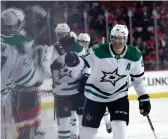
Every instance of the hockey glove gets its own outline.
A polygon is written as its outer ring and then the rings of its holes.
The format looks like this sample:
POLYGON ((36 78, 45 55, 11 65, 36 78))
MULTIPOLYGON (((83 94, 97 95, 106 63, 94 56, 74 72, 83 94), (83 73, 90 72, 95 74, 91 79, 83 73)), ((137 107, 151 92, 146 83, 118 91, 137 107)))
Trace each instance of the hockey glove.
POLYGON ((70 36, 67 36, 63 38, 59 41, 65 51, 66 52, 75 51, 75 39, 74 38, 70 36))
POLYGON ((70 52, 66 54, 65 59, 65 63, 66 63, 68 67, 73 67, 77 66, 80 62, 79 58, 76 53, 72 52, 70 52))
POLYGON ((143 116, 147 116, 149 113, 151 109, 151 105, 150 102, 149 97, 146 93, 145 95, 143 95, 138 98, 139 102, 139 106, 140 112, 143 116))
POLYGON ((64 48, 63 47, 60 42, 56 42, 54 45, 54 47, 58 53, 59 55, 63 55, 65 52, 64 48))

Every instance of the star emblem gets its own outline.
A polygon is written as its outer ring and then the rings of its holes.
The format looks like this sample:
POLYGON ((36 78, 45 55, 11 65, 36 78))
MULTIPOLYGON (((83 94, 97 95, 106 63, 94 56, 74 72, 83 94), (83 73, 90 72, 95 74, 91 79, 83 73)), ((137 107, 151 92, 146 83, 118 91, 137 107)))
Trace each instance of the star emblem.
POLYGON ((73 76, 71 75, 72 71, 70 70, 68 70, 67 66, 66 68, 66 64, 61 67, 63 68, 58 69, 59 73, 58 77, 59 75, 59 79, 61 79, 66 76, 71 77, 73 76))
POLYGON ((89 114, 91 113, 87 113, 86 118, 88 121, 91 121, 93 118, 94 117, 89 114))
POLYGON ((69 107, 66 107, 65 105, 64 110, 66 112, 70 111, 69 110, 69 107))
POLYGON ((102 77, 101 78, 100 82, 110 82, 114 87, 116 84, 116 82, 123 78, 127 76, 128 75, 119 75, 118 72, 118 68, 116 69, 112 72, 108 72, 102 71, 102 72, 104 76, 102 77))

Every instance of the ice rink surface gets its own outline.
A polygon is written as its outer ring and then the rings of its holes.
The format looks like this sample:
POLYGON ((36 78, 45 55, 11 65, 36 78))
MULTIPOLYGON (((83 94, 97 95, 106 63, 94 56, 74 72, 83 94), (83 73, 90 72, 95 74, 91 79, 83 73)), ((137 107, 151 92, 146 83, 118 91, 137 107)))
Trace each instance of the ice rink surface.
MULTIPOLYGON (((147 118, 140 115, 139 110, 138 101, 136 100, 134 101, 130 101, 130 123, 128 129, 128 139, 155 139, 148 123, 147 118)), ((152 99, 151 102, 152 108, 151 110, 150 117, 154 126, 158 139, 168 139, 168 98, 166 99, 152 99)), ((53 113, 53 109, 50 109, 42 111, 41 117, 42 123, 41 128, 46 132, 45 139, 57 139, 57 130, 56 121, 53 120, 54 115, 53 113)), ((112 134, 108 134, 103 120, 102 119, 101 125, 98 131, 98 135, 97 133, 96 139, 112 139, 112 134)))

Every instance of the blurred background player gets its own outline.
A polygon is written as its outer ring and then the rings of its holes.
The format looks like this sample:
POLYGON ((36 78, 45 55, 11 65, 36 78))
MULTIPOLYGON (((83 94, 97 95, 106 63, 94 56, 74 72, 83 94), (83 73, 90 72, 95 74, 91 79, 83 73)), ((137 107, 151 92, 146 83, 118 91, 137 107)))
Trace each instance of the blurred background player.
POLYGON ((78 40, 79 44, 81 44, 85 49, 85 55, 88 51, 89 53, 89 45, 91 40, 89 34, 85 33, 80 33, 78 36, 78 40))
POLYGON ((11 104, 8 104, 10 97, 13 93, 11 90, 15 89, 15 85, 20 85, 29 87, 37 83, 38 82, 50 77, 50 73, 47 69, 48 66, 49 68, 50 63, 47 58, 48 58, 46 54, 41 55, 38 60, 41 65, 41 67, 38 66, 33 59, 30 58, 23 50, 24 46, 23 42, 32 43, 25 36, 21 35, 17 32, 18 28, 18 20, 17 16, 14 12, 10 11, 4 11, 2 14, 2 28, 3 28, 1 36, 1 58, 2 62, 1 69, 2 76, 1 77, 2 82, 1 87, 2 100, 1 101, 3 108, 2 114, 4 119, 4 120, 2 120, 6 123, 2 123, 2 127, 9 130, 4 130, 2 137, 5 138, 5 134, 6 134, 6 138, 10 139, 14 138, 8 133, 13 133, 9 131, 13 131, 15 127, 12 130, 12 127, 7 125, 9 121, 9 125, 12 123, 10 117, 12 117, 10 108, 11 104), (45 57, 46 61, 41 60, 45 57), (7 119, 10 121, 5 120, 5 119, 7 119), (7 107, 5 106, 8 105, 7 107))
MULTIPOLYGON (((66 64, 61 64, 61 61, 65 59, 62 57, 53 62, 53 63, 58 66, 51 66, 53 82, 53 92, 55 96, 56 111, 56 115, 58 128, 58 138, 61 139, 66 137, 68 139, 73 138, 77 138, 77 133, 73 133, 77 131, 71 131, 70 133, 70 127, 71 113, 77 113, 79 120, 79 125, 81 123, 83 111, 84 99, 83 94, 79 92, 80 82, 80 78, 81 80, 82 76, 88 68, 87 66, 83 67, 77 71, 75 71, 76 76, 77 75, 75 79, 72 78, 72 74, 74 74, 72 70, 68 70, 66 64), (72 81, 69 82, 70 78, 72 81)), ((57 43, 61 43, 62 45, 66 45, 69 50, 68 46, 69 47, 74 46, 75 52, 80 56, 84 55, 85 51, 83 47, 75 41, 74 37, 70 37, 70 30, 69 26, 65 23, 61 23, 59 24, 58 24, 55 30, 56 31, 57 43)))
POLYGON ((137 49, 131 46, 127 46, 128 30, 126 25, 115 24, 111 31, 110 37, 111 41, 110 43, 100 44, 93 46, 93 52, 85 56, 85 58, 89 64, 91 68, 91 73, 86 83, 85 88, 85 94, 86 98, 83 117, 82 122, 82 127, 79 134, 79 139, 93 139, 95 136, 99 127, 102 118, 106 110, 107 106, 109 111, 112 123, 113 135, 113 139, 127 139, 127 127, 129 123, 129 110, 128 89, 129 85, 128 80, 129 76, 131 76, 132 83, 136 91, 138 96, 140 113, 144 116, 146 116, 149 114, 151 107, 149 97, 146 91, 144 81, 144 68, 142 56, 141 52, 137 49), (95 69, 93 73, 92 69, 95 69))
MULTIPOLYGON (((33 91, 33 89, 32 88, 30 92, 27 88, 18 87, 18 89, 16 92, 14 99, 15 109, 15 117, 16 127, 18 131, 20 139, 21 137, 24 138, 23 136, 27 136, 27 138, 29 138, 27 134, 31 134, 30 133, 29 129, 34 128, 35 136, 38 135, 43 135, 46 133, 44 132, 39 130, 40 122, 40 103, 39 92, 37 91, 33 91), (35 121, 30 123, 29 122, 29 121, 35 121), (31 116, 31 117, 29 116, 30 114, 31 116), (31 100, 31 104, 30 102, 31 100), (25 92, 22 92, 23 91, 25 92), (25 124, 22 124, 23 123, 25 124), (26 135, 23 135, 24 134, 26 135)), ((16 14, 18 20, 16 32, 21 34, 27 37, 26 32, 24 29, 25 19, 25 14, 21 9, 15 8, 10 8, 5 11, 10 11, 16 14)), ((33 48, 30 47, 31 50, 28 51, 33 53, 29 55, 31 56, 30 57, 34 55, 34 51, 33 48)), ((32 87, 36 87, 36 88, 42 84, 40 82, 35 85, 32 87)), ((25 49, 26 50, 29 48, 25 49)))
MULTIPOLYGON (((24 12, 19 9, 14 9, 10 8, 5 11, 4 12, 2 17, 5 19, 3 32, 5 35, 0 35, 2 36, 2 40, 6 43, 10 43, 10 44, 15 46, 21 54, 28 54, 25 56, 27 56, 33 61, 34 61, 37 66, 42 68, 43 72, 44 75, 42 77, 46 75, 45 72, 46 70, 49 79, 50 76, 50 66, 52 58, 56 58, 65 52, 61 46, 57 47, 56 46, 52 46, 48 47, 48 46, 35 45, 33 40, 29 37, 26 35, 23 36, 19 31, 23 28, 18 28, 20 27, 18 23, 19 20, 18 16, 22 16, 24 20, 24 12), (10 26, 6 26, 11 23, 13 19, 17 18, 17 22, 16 25, 10 26), (7 15, 11 15, 15 17, 10 19, 7 15), (52 50, 54 51, 50 51, 51 53, 48 52, 48 50, 52 50), (7 35, 6 37, 6 34, 10 36, 8 37, 7 35), (42 66, 44 65, 45 67, 42 66)), ((44 133, 39 131, 38 127, 40 122, 39 119, 39 113, 40 107, 39 103, 37 87, 42 83, 38 82, 37 82, 32 85, 28 87, 23 86, 23 84, 16 83, 17 86, 15 88, 17 95, 14 97, 16 106, 15 109, 15 119, 17 122, 17 128, 19 133, 19 137, 17 138, 25 139, 34 138, 34 134, 37 135, 44 135, 44 133)), ((34 75, 36 70, 35 69, 33 73, 34 75)), ((28 78, 33 78, 33 75, 28 78)), ((25 63, 28 64, 29 67, 29 63, 25 63)), ((26 74, 25 77, 23 78, 26 78, 26 74)), ((29 75, 28 73, 27 76, 29 75)))

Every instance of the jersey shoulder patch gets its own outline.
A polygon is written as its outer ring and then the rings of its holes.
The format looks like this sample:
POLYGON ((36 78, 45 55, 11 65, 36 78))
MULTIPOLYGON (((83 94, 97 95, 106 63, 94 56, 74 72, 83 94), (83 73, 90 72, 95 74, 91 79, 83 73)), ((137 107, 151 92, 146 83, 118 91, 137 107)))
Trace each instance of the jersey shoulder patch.
POLYGON ((142 56, 142 54, 140 50, 138 48, 128 45, 127 47, 127 51, 124 57, 122 57, 131 61, 135 61, 133 62, 139 61, 142 56))
POLYGON ((97 57, 101 59, 104 58, 111 58, 112 56, 109 49, 109 43, 104 43, 106 44, 97 44, 92 46, 92 49, 94 53, 97 57))

